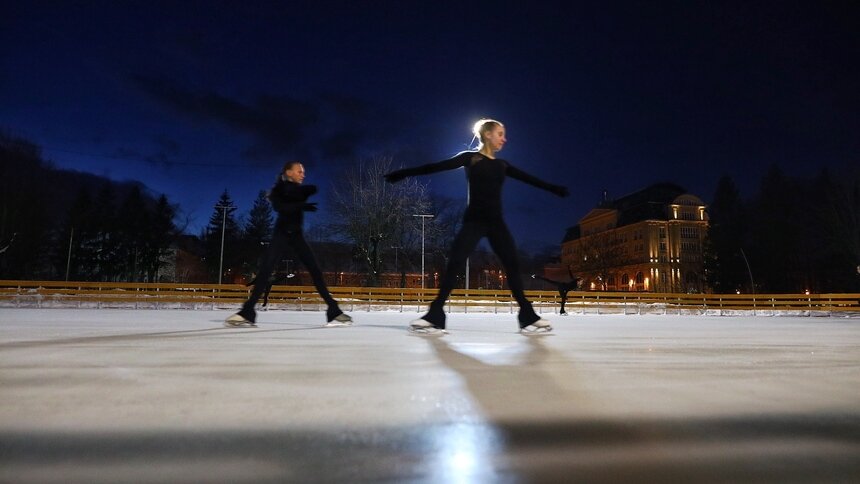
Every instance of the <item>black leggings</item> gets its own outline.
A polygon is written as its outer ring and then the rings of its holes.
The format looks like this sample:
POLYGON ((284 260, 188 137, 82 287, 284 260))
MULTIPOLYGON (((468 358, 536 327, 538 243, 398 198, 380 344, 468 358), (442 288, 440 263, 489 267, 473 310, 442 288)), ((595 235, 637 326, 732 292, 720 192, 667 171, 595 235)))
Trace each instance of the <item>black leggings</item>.
POLYGON ((500 260, 507 276, 509 287, 520 308, 518 319, 521 327, 527 326, 540 319, 525 296, 519 268, 515 243, 503 219, 492 219, 464 220, 463 225, 453 242, 447 267, 442 279, 438 295, 431 305, 427 314, 421 318, 440 328, 445 328, 445 316, 443 308, 454 287, 457 275, 462 273, 466 260, 483 237, 487 237, 492 249, 500 260))
POLYGON ((324 281, 323 276, 312 251, 305 240, 301 231, 285 233, 276 233, 264 257, 249 299, 243 304, 243 309, 247 311, 252 310, 262 295, 270 288, 269 283, 274 266, 285 254, 287 247, 291 247, 295 251, 298 258, 307 269, 319 294, 328 306, 327 314, 329 321, 341 313, 337 303, 330 294, 324 281))

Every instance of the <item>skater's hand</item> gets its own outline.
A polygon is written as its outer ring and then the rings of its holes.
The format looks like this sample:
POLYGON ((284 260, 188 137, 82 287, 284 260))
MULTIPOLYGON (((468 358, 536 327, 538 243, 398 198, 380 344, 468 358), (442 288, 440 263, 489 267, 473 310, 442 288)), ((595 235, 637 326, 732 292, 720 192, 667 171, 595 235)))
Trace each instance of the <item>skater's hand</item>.
POLYGON ((315 202, 311 202, 307 203, 304 203, 302 209, 304 210, 302 211, 315 212, 317 211, 317 203, 315 202))
POLYGON ((396 171, 384 175, 385 180, 390 183, 395 183, 400 181, 404 179, 406 177, 405 176, 396 171))
POLYGON ((554 194, 560 197, 566 197, 570 195, 569 191, 567 187, 555 185, 549 190, 554 194))
POLYGON ((314 185, 301 185, 301 190, 305 197, 309 197, 317 193, 317 187, 314 185))

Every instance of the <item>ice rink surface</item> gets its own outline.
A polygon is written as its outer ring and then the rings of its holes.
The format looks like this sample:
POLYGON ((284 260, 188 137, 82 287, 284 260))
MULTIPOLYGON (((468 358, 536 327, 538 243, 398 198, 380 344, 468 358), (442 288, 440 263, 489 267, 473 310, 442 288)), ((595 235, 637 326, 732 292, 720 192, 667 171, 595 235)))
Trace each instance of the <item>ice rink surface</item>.
POLYGON ((323 312, 260 311, 257 328, 223 328, 228 311, 0 308, 0 482, 419 482, 438 483, 535 482, 860 482, 860 318, 818 317, 730 317, 659 315, 545 315, 556 327, 549 336, 518 335, 515 315, 453 314, 448 318, 449 335, 439 338, 409 335, 405 328, 416 312, 355 312, 353 328, 323 328, 323 312))

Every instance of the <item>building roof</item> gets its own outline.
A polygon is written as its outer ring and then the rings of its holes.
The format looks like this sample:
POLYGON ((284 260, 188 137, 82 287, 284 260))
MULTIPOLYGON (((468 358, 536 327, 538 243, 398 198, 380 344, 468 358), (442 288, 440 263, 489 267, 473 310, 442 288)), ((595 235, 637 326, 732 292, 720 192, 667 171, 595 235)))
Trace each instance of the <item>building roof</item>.
MULTIPOLYGON (((654 184, 647 187, 614 200, 604 199, 596 208, 617 210, 619 213, 617 226, 621 227, 645 220, 668 220, 668 206, 678 197, 686 193, 685 189, 674 183, 663 182, 654 184)), ((563 242, 580 238, 581 234, 580 223, 567 229, 563 242)))

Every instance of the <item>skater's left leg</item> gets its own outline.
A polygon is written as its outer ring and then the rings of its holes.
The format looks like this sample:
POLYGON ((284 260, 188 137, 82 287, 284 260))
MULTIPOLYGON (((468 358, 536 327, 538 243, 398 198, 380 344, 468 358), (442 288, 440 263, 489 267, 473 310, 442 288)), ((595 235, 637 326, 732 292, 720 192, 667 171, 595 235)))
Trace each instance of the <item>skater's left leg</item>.
POLYGON ((437 296, 431 304, 426 314, 419 320, 414 321, 413 327, 423 326, 422 319, 438 329, 444 330, 446 326, 446 317, 443 308, 455 285, 457 276, 461 273, 465 265, 465 261, 477 245, 486 230, 484 225, 469 220, 465 220, 460 230, 455 237, 450 250, 448 263, 445 271, 442 276, 437 296))
POLYGON ((290 235, 290 244, 296 252, 299 259, 307 269, 318 292, 327 305, 327 321, 331 322, 336 319, 341 323, 346 324, 352 321, 348 315, 345 315, 329 292, 325 283, 324 279, 313 252, 305 240, 301 232, 295 232, 290 235))
POLYGON ((560 291, 560 313, 561 315, 565 315, 567 314, 565 310, 565 305, 567 298, 567 291, 562 290, 564 291, 560 291))
POLYGON ((531 325, 541 319, 534 311, 532 306, 525 296, 523 284, 520 275, 519 263, 513 238, 503 220, 491 226, 488 235, 488 239, 491 247, 500 260, 506 273, 509 287, 520 308, 518 319, 521 329, 531 325))
POLYGON ((266 292, 270 285, 269 281, 275 264, 280 258, 287 246, 287 240, 283 235, 275 234, 270 245, 263 256, 261 264, 250 295, 239 312, 228 318, 227 323, 232 326, 239 326, 243 324, 255 324, 256 318, 255 306, 261 297, 266 292))
POLYGON ((272 287, 273 284, 270 282, 267 287, 264 293, 262 307, 266 307, 268 304, 268 300, 272 287))

